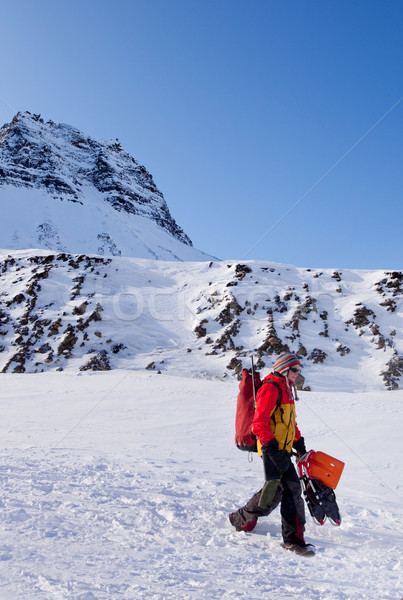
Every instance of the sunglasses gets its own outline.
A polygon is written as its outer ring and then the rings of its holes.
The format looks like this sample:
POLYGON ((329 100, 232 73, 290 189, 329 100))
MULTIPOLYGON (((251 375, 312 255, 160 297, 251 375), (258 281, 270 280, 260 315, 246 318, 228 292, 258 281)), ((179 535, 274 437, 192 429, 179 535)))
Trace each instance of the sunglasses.
POLYGON ((293 367, 290 367, 290 371, 292 371, 294 373, 300 373, 301 370, 297 368, 293 367))

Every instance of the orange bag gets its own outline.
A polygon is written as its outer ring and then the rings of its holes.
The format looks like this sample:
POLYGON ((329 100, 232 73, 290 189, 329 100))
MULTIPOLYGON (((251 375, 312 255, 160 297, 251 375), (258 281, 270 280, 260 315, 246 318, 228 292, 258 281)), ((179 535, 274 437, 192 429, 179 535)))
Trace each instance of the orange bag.
POLYGON ((345 463, 320 451, 315 451, 311 450, 308 454, 302 461, 307 469, 309 476, 320 481, 332 489, 336 489, 338 483, 345 465, 345 463))

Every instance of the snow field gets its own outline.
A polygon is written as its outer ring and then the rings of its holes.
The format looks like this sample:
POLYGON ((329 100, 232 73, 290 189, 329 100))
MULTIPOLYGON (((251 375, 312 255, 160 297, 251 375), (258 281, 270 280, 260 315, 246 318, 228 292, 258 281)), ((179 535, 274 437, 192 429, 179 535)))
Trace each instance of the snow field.
POLYGON ((137 372, 117 371, 107 373, 3 375, 0 396, 0 428, 2 444, 0 455, 0 600, 90 600, 253 599, 264 598, 316 600, 400 599, 403 595, 402 576, 402 506, 401 443, 398 427, 401 422, 403 391, 354 394, 341 393, 302 393, 297 409, 298 421, 309 448, 325 451, 347 463, 336 493, 343 520, 340 528, 316 526, 307 514, 306 539, 316 545, 317 555, 311 559, 299 558, 281 548, 280 511, 260 520, 253 534, 237 533, 229 524, 228 513, 242 505, 262 484, 262 467, 257 457, 249 464, 247 455, 234 448, 233 425, 237 384, 137 372))

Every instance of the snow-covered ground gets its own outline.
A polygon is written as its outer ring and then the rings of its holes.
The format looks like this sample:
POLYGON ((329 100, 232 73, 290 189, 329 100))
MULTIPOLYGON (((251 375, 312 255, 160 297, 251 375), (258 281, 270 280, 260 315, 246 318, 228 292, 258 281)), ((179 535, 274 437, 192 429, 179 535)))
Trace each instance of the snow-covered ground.
POLYGON ((237 382, 213 381, 138 371, 120 370, 103 373, 2 374, 0 396, 0 564, 0 600, 155 600, 184 599, 197 600, 283 598, 306 600, 400 600, 403 596, 402 571, 403 492, 401 427, 403 408, 403 391, 362 393, 304 392, 297 407, 298 421, 309 448, 323 450, 347 463, 336 493, 343 520, 341 527, 317 526, 307 517, 306 539, 316 545, 317 555, 311 559, 295 556, 281 548, 280 515, 278 510, 267 519, 262 519, 253 533, 236 533, 229 524, 227 514, 242 504, 262 484, 262 470, 259 458, 249 464, 247 455, 234 448, 233 427, 237 382))

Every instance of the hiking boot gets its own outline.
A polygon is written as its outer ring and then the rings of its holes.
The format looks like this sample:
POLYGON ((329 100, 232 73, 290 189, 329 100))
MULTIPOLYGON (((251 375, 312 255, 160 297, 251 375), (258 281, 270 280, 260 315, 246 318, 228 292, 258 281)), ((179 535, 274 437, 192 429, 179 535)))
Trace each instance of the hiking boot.
POLYGON ((236 514, 238 513, 231 513, 229 516, 229 520, 231 524, 235 527, 236 531, 244 531, 248 532, 252 531, 255 527, 257 523, 257 517, 255 517, 253 521, 240 525, 236 522, 236 514))
POLYGON ((284 542, 283 545, 284 548, 293 552, 299 555, 308 556, 315 556, 315 546, 311 544, 307 544, 303 542, 298 543, 284 542))

